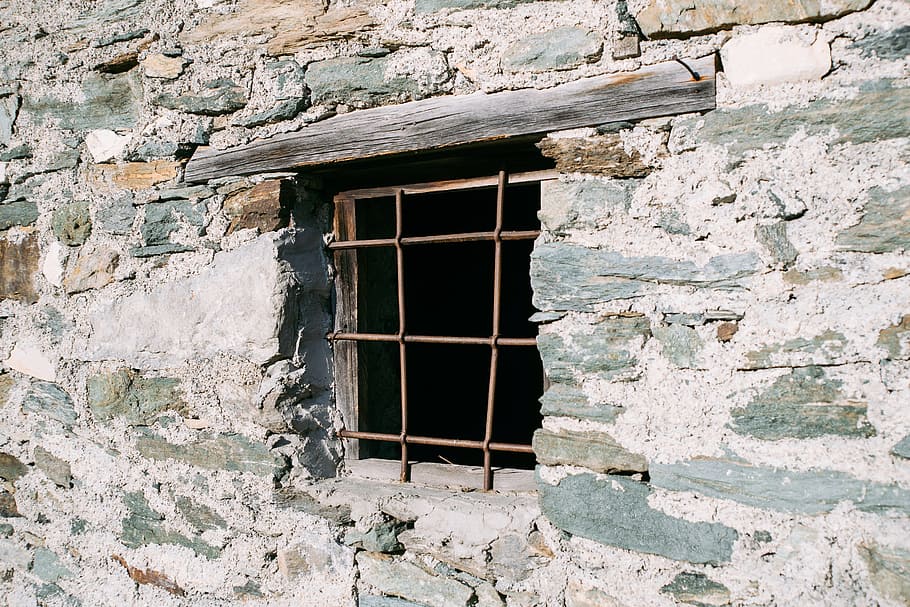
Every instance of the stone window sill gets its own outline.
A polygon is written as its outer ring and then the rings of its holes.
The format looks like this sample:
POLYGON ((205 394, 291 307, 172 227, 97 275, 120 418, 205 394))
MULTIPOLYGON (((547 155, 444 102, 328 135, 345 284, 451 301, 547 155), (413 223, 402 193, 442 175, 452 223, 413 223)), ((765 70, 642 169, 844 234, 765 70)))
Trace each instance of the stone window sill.
MULTIPOLYGON (((481 490, 483 486, 483 468, 450 464, 424 463, 412 463, 411 468, 411 478, 410 485, 457 490, 481 490)), ((350 460, 345 461, 347 470, 353 478, 400 484, 398 480, 400 467, 400 463, 395 460, 372 459, 350 460)), ((502 493, 536 493, 537 489, 534 470, 494 469, 494 491, 502 493)))

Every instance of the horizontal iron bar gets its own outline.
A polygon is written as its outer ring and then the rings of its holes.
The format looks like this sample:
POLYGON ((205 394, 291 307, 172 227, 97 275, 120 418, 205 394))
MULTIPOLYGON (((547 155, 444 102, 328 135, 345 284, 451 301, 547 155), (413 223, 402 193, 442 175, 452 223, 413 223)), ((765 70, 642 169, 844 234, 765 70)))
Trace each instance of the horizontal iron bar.
MULTIPOLYGON (((401 238, 401 245, 407 245, 459 243, 494 240, 494 232, 473 232, 467 233, 408 237, 401 238)), ((339 250, 357 248, 367 248, 389 246, 393 246, 397 243, 395 238, 385 238, 381 239, 369 239, 331 242, 328 246, 330 250, 339 250)), ((524 231, 503 231, 500 236, 502 240, 514 241, 519 240, 533 240, 541 233, 537 230, 526 230, 524 231)))
MULTIPOLYGON (((414 335, 406 335, 402 339, 406 343, 448 344, 469 345, 493 345, 493 338, 489 337, 432 336, 414 335)), ((326 335, 329 340, 338 341, 400 342, 399 336, 395 334, 382 334, 347 332, 337 332, 326 335)), ((518 338, 496 337, 496 344, 500 346, 537 346, 536 338, 518 338)))
MULTIPOLYGON (((475 441, 471 440, 413 436, 405 436, 405 443, 414 444, 463 448, 483 450, 483 441, 475 441)), ((391 434, 342 430, 338 434, 344 438, 401 443, 401 436, 397 434, 391 434)), ((530 445, 491 442, 488 447, 492 451, 526 453, 534 453, 530 445)))

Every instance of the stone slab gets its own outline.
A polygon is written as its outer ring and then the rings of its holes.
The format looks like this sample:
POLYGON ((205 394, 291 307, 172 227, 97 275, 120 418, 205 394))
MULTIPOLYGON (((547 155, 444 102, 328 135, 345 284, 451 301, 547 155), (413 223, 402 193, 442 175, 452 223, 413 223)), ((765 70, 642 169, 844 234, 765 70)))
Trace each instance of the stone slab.
POLYGON ((540 429, 533 434, 532 446, 539 463, 547 465, 566 465, 581 466, 594 471, 608 474, 627 473, 646 473, 648 468, 647 460, 642 456, 627 450, 608 434, 596 432, 584 432, 563 430, 558 432, 540 429))
POLYGON ((839 233, 835 242, 840 250, 873 253, 881 253, 910 250, 910 186, 905 186, 890 192, 878 187, 872 188, 868 194, 868 199, 864 207, 862 216, 857 224, 839 233))
POLYGON ((384 594, 395 596, 418 603, 424 603, 438 607, 469 607, 474 596, 474 591, 469 587, 453 579, 434 576, 412 563, 400 561, 361 551, 356 558, 361 581, 375 588, 384 594))
POLYGON ((0 300, 5 299, 17 300, 29 304, 36 302, 39 296, 34 278, 39 270, 40 253, 37 233, 21 234, 8 234, 4 237, 0 237, 0 300))
POLYGON ((112 76, 89 73, 82 82, 81 101, 73 101, 71 97, 64 98, 55 96, 38 98, 27 96, 23 98, 22 112, 30 116, 32 120, 48 123, 55 123, 59 128, 77 130, 108 129, 114 130, 134 127, 137 123, 142 95, 142 86, 137 76, 130 73, 112 76))
POLYGON ((143 457, 156 460, 174 460, 209 470, 218 470, 247 473, 277 478, 284 474, 288 464, 283 456, 271 452, 263 442, 253 442, 240 435, 225 434, 184 444, 169 443, 166 439, 152 435, 144 435, 137 438, 136 447, 143 457))

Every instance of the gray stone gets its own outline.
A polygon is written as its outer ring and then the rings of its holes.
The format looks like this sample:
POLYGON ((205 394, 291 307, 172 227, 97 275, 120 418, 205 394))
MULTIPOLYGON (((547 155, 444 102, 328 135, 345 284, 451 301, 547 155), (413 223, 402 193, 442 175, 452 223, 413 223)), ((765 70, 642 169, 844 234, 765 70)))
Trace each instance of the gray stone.
POLYGON ((180 393, 179 380, 166 377, 143 377, 129 369, 121 369, 112 373, 104 373, 87 378, 88 404, 96 418, 103 421, 120 418, 130 425, 146 425, 155 419, 160 412, 171 410, 183 413, 187 407, 180 393))
POLYGON ((222 550, 197 538, 189 538, 166 528, 163 515, 153 510, 140 492, 132 492, 124 495, 124 503, 131 513, 122 520, 122 529, 120 540, 126 547, 135 548, 149 544, 170 544, 184 547, 210 560, 217 558, 222 550))
POLYGON ((131 128, 137 124, 140 101, 143 95, 141 83, 136 75, 128 74, 109 76, 91 73, 84 78, 79 102, 72 102, 73 97, 36 99, 29 97, 24 97, 22 112, 30 115, 33 120, 56 123, 60 128, 78 130, 109 129, 113 130, 131 128))
POLYGON ((562 27, 532 35, 514 43, 505 49, 502 61, 502 65, 505 70, 513 72, 528 71, 539 72, 570 69, 599 60, 603 47, 603 39, 597 32, 575 27, 562 27))
POLYGON ((153 194, 150 198, 151 201, 157 201, 161 202, 170 201, 176 201, 172 209, 186 216, 193 225, 200 225, 204 218, 204 209, 200 210, 198 207, 194 206, 187 207, 185 203, 190 202, 195 203, 202 199, 208 198, 216 194, 210 187, 203 185, 197 185, 163 189, 153 194))
POLYGON ((874 56, 884 60, 903 60, 910 52, 910 25, 904 25, 891 30, 884 31, 869 35, 858 41, 853 45, 861 49, 863 58, 874 56))
POLYGON ((12 536, 14 532, 14 529, 12 525, 7 523, 2 523, 0 526, 0 538, 7 538, 12 536))
POLYGON ((739 3, 728 0, 652 0, 636 17, 643 34, 651 38, 684 37, 726 29, 734 26, 778 22, 824 21, 866 8, 873 0, 829 0, 825 2, 814 0, 765 0, 761 2, 739 3))
POLYGON ((19 234, 15 236, 0 237, 0 299, 11 299, 20 301, 30 304, 38 301, 38 294, 34 279, 39 270, 40 254, 37 232, 29 234, 19 234))
MULTIPOLYGON (((883 253, 902 250, 910 250, 910 223, 907 219, 910 214, 910 186, 905 186, 892 192, 887 192, 879 187, 872 188, 861 219, 856 225, 845 230, 838 234, 835 242, 839 249, 847 251, 854 251, 870 253, 883 253)), ((910 113, 910 106, 906 110, 910 113)))
POLYGON ((72 481, 72 473, 70 464, 64 460, 55 456, 39 445, 34 448, 34 458, 36 467, 42 471, 47 477, 57 485, 64 488, 70 488, 72 481))
POLYGON ((670 234, 679 235, 691 235, 691 227, 684 221, 680 217, 676 211, 667 211, 660 214, 655 220, 654 225, 662 229, 670 234))
POLYGON ((108 205, 100 207, 96 212, 96 220, 99 228, 114 235, 126 235, 131 233, 135 217, 137 212, 130 195, 126 195, 114 201, 108 205))
POLYGON ((54 233, 63 244, 70 246, 82 245, 87 240, 91 233, 92 225, 88 201, 74 201, 54 211, 52 225, 54 233))
POLYGON ((77 168, 81 155, 79 149, 67 148, 62 149, 57 150, 48 162, 42 168, 43 171, 48 172, 77 168))
POLYGON ((700 354, 704 347, 704 342, 695 330, 683 324, 672 324, 667 326, 656 325, 652 328, 654 337, 660 341, 662 346, 662 355, 678 368, 695 369, 705 368, 700 354))
POLYGON ((269 64, 265 66, 272 82, 272 88, 275 99, 282 101, 305 101, 308 91, 305 80, 306 70, 294 60, 281 60, 269 64))
POLYGON ((269 109, 235 121, 236 125, 248 128, 252 128, 292 119, 297 116, 300 112, 307 108, 308 104, 306 99, 288 99, 269 109))
POLYGON ((813 101, 803 108, 788 108, 771 113, 765 105, 755 105, 732 109, 718 109, 699 117, 679 121, 674 127, 674 137, 682 133, 692 137, 693 145, 703 142, 724 146, 732 159, 740 158, 747 151, 785 144, 791 136, 802 130, 811 135, 827 135, 833 127, 837 133, 833 143, 851 142, 857 144, 910 136, 910 88, 886 88, 861 93, 852 99, 836 101, 826 100, 813 101))
POLYGON ((534 292, 533 303, 539 309, 589 311, 596 305, 604 302, 641 296, 658 285, 683 285, 706 289, 734 289, 743 287, 743 279, 755 273, 760 268, 760 258, 754 253, 728 254, 711 258, 706 265, 700 267, 690 261, 679 261, 663 257, 626 257, 617 252, 592 249, 568 243, 549 243, 535 247, 531 257, 531 281, 534 292))
POLYGON ((130 41, 141 38, 150 32, 147 28, 141 28, 143 29, 134 30, 116 34, 102 38, 94 42, 92 46, 96 48, 101 48, 122 42, 130 41))
POLYGON ((545 416, 565 416, 610 423, 616 421, 617 416, 622 413, 624 407, 605 403, 591 403, 582 389, 574 386, 560 383, 552 383, 540 399, 541 405, 541 414, 545 416))
POLYGON ((405 523, 392 519, 375 524, 365 533, 352 528, 346 532, 344 540, 345 544, 352 546, 356 545, 370 552, 387 553, 395 553, 403 551, 403 547, 398 538, 398 534, 406 527, 405 523))
POLYGON ((392 597, 379 596, 373 595, 360 595, 358 598, 358 607, 430 607, 430 606, 392 597))
POLYGON ((23 400, 22 407, 24 411, 41 415, 59 422, 69 429, 76 421, 77 417, 72 400, 67 392, 56 384, 48 382, 33 382, 23 400))
POLYGON ((457 10, 480 9, 500 9, 511 8, 523 3, 533 2, 535 0, 416 0, 415 7, 415 12, 419 14, 436 12, 440 10, 448 9, 457 10))
POLYGON ((468 607, 474 596, 474 591, 469 587, 455 580, 433 576, 412 563, 399 561, 365 552, 359 552, 356 558, 361 581, 377 589, 382 593, 395 596, 418 603, 424 603, 438 607, 468 607))
POLYGON ((905 514, 910 511, 910 492, 895 484, 884 484, 861 480, 840 472, 825 470, 805 472, 751 465, 745 462, 710 458, 704 458, 673 464, 651 463, 649 470, 651 485, 675 491, 692 491, 698 494, 730 500, 759 508, 812 515, 829 512, 843 501, 850 501, 856 509, 866 512, 881 513, 892 511, 905 514))
POLYGON ((163 438, 152 435, 140 436, 137 440, 136 447, 143 457, 156 460, 173 460, 206 469, 247 473, 278 478, 284 474, 288 467, 288 463, 284 457, 271 451, 262 443, 255 443, 240 435, 223 434, 215 437, 184 444, 172 444, 163 438))
POLYGON ((90 313, 92 334, 80 356, 86 360, 122 359, 132 368, 142 369, 175 367, 184 361, 231 353, 263 365, 282 355, 292 355, 297 334, 293 288, 298 280, 314 292, 326 284, 322 237, 317 231, 299 231, 287 234, 269 233, 231 251, 216 253, 212 263, 194 276, 159 285, 149 293, 135 293, 101 306, 90 313), (161 314, 160 310, 181 310, 180 314, 161 314))
POLYGON ((899 322, 883 329, 879 332, 879 336, 876 345, 884 349, 887 353, 888 360, 905 359, 910 358, 910 314, 903 316, 899 322))
POLYGON ((538 347, 547 375, 552 381, 571 384, 578 379, 594 375, 606 379, 627 379, 635 372, 638 362, 635 354, 651 334, 649 320, 643 316, 622 317, 607 317, 595 326, 594 333, 566 335, 559 333, 545 333, 538 336, 538 347))
POLYGON ((303 512, 332 521, 339 525, 347 525, 351 523, 351 506, 346 504, 336 505, 326 505, 319 502, 309 494, 301 491, 285 488, 276 491, 273 498, 274 503, 278 508, 295 510, 303 512))
POLYGON ((742 368, 749 370, 788 366, 793 367, 811 365, 835 364, 839 361, 847 342, 846 338, 842 333, 831 330, 827 330, 816 336, 808 338, 800 337, 794 338, 778 344, 770 344, 746 353, 746 361, 742 368))
POLYGON ((119 22, 137 18, 142 12, 142 0, 106 0, 90 4, 91 9, 83 12, 77 18, 66 21, 64 29, 79 33, 83 30, 90 29, 95 29, 102 25, 112 27, 119 24, 119 22))
POLYGON ((277 556, 278 569, 287 580, 293 581, 305 576, 317 578, 336 575, 338 571, 352 571, 354 564, 354 551, 350 548, 336 542, 334 538, 316 535, 309 537, 302 542, 278 551, 277 556))
POLYGON ((147 141, 128 154, 127 159, 131 162, 148 162, 159 159, 190 156, 192 149, 191 144, 169 141, 147 141))
POLYGON ((194 251, 194 247, 187 245, 171 243, 133 248, 130 251, 131 256, 138 258, 144 258, 194 251))
POLYGON ((671 559, 696 563, 718 563, 730 561, 733 544, 739 536, 735 530, 716 523, 693 522, 667 515, 650 507, 647 501, 651 490, 647 484, 621 476, 610 476, 602 478, 586 473, 566 477, 554 486, 542 481, 538 485, 542 512, 558 527, 570 533, 608 545, 634 551, 664 556, 671 559))
POLYGON ((814 366, 794 369, 789 373, 779 377, 757 395, 744 407, 737 408, 732 411, 733 428, 736 432, 765 440, 776 440, 786 438, 804 439, 830 435, 864 438, 875 436, 876 431, 866 418, 867 404, 862 402, 848 400, 841 389, 842 381, 829 378, 823 368, 814 366))
POLYGON ((31 147, 26 144, 22 144, 9 149, 1 153, 0 154, 0 162, 6 162, 16 160, 24 160, 32 158, 32 154, 31 147))
POLYGON ((44 548, 39 548, 35 551, 31 569, 33 574, 46 582, 53 583, 61 578, 72 577, 73 573, 61 562, 59 557, 53 552, 44 548))
POLYGON ((901 548, 883 545, 872 542, 864 542, 858 546, 858 552, 865 563, 873 586, 882 596, 901 604, 910 604, 910 551, 901 548))
POLYGON ((584 432, 563 430, 555 432, 539 428, 533 435, 532 445, 539 464, 552 465, 569 465, 585 467, 593 471, 609 474, 624 473, 638 473, 647 472, 648 467, 647 460, 642 456, 627 450, 608 434, 596 432, 584 432))
POLYGON ((902 439, 892 447, 891 452, 894 455, 906 459, 910 459, 910 433, 902 439))
POLYGON ((606 226, 615 214, 627 211, 631 203, 631 197, 642 181, 634 179, 614 180, 587 179, 580 181, 569 181, 549 180, 541 183, 541 209, 538 214, 543 228, 553 232, 562 233, 570 229, 591 229, 606 226))
POLYGON ((787 223, 782 221, 768 225, 757 225, 755 229, 755 235, 756 239, 766 250, 771 256, 775 262, 785 269, 794 263, 798 255, 798 253, 788 238, 787 233, 787 223))
POLYGON ((119 253, 112 249, 106 247, 89 245, 79 251, 75 262, 63 281, 63 287, 68 294, 74 294, 93 289, 99 289, 114 281, 114 276, 120 260, 119 253))
POLYGON ((661 593, 670 595, 677 601, 699 607, 707 607, 724 606, 730 604, 730 591, 724 585, 714 581, 701 573, 695 572, 681 572, 671 582, 661 588, 661 593))
POLYGON ((193 226, 200 227, 204 225, 206 216, 206 205, 202 203, 193 203, 188 200, 176 199, 163 202, 150 203, 145 206, 145 219, 140 231, 146 246, 167 244, 170 234, 178 229, 182 220, 193 226))
POLYGON ((19 97, 15 95, 0 98, 0 146, 7 146, 10 142, 13 130, 13 126, 17 117, 19 106, 19 97))
POLYGON ((219 79, 208 82, 204 85, 205 92, 199 95, 187 93, 177 96, 165 93, 157 96, 156 103, 169 109, 182 111, 187 113, 210 116, 216 116, 235 112, 245 107, 248 101, 246 90, 229 79, 219 79))
POLYGON ((28 551, 19 547, 17 544, 9 540, 0 540, 0 562, 8 564, 23 570, 27 570, 32 561, 32 554, 28 551))
POLYGON ((20 517, 21 515, 18 509, 18 505, 14 495, 8 492, 4 489, 0 489, 0 518, 13 518, 20 517))
POLYGON ((0 478, 9 482, 14 483, 28 472, 28 467, 17 458, 11 454, 0 452, 0 478))
POLYGON ((187 520, 193 528, 200 532, 208 530, 221 529, 227 528, 228 524, 218 513, 204 505, 197 502, 188 497, 178 495, 175 501, 177 509, 187 520))

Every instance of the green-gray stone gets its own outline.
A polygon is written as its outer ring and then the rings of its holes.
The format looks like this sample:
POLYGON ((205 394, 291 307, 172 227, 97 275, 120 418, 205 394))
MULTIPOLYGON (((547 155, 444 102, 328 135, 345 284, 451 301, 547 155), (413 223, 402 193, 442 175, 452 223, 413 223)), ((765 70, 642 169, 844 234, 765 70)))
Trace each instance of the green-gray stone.
POLYGON ((5 230, 15 226, 27 226, 33 224, 37 219, 39 214, 36 203, 23 200, 0 204, 0 230, 5 230))
POLYGON ((197 95, 188 93, 177 96, 167 93, 159 95, 156 100, 158 104, 169 109, 176 110, 198 115, 215 116, 235 112, 245 107, 248 101, 246 90, 229 79, 218 79, 205 83, 203 94, 197 95))
POLYGON ((74 102, 72 96, 60 98, 52 97, 36 99, 26 96, 23 101, 23 113, 27 113, 39 121, 56 123, 60 128, 78 130, 134 128, 138 119, 140 101, 143 95, 141 83, 137 76, 129 73, 115 76, 107 76, 91 73, 83 81, 80 101, 74 102))
POLYGON ((71 522, 70 527, 70 533, 73 535, 78 535, 84 533, 88 527, 88 521, 85 520, 79 517, 75 517, 71 522))
POLYGON ((200 532, 207 530, 219 529, 223 529, 228 526, 226 521, 212 509, 185 496, 177 496, 175 501, 177 509, 187 520, 193 528, 200 532))
POLYGON ((104 373, 90 377, 87 381, 88 403, 96 418, 106 421, 116 418, 120 418, 130 425, 147 425, 161 412, 167 410, 184 411, 186 406, 180 394, 178 380, 165 377, 143 377, 129 369, 121 369, 112 373, 104 373))
POLYGON ((31 147, 26 144, 21 144, 0 153, 0 162, 6 162, 16 160, 23 160, 32 158, 32 154, 31 147))
POLYGON ((105 0, 101 2, 94 2, 88 5, 92 9, 82 12, 80 16, 65 23, 64 29, 78 32, 85 29, 95 29, 102 25, 113 26, 119 22, 136 18, 141 14, 143 0, 105 0))
POLYGON ((130 548, 137 548, 143 545, 152 544, 168 544, 182 546, 188 548, 197 554, 211 560, 218 557, 222 550, 197 538, 189 538, 166 528, 164 524, 164 516, 153 510, 140 492, 132 492, 124 495, 124 503, 130 511, 129 515, 122 520, 121 543, 130 548))
POLYGON ((351 523, 351 506, 346 504, 336 506, 323 504, 318 501, 311 495, 302 491, 284 488, 274 492, 273 501, 277 507, 283 509, 289 509, 303 512, 332 521, 339 525, 347 525, 351 523))
POLYGON ((408 600, 440 607, 467 607, 473 603, 474 590, 454 579, 434 576, 412 563, 404 561, 394 561, 376 557, 367 552, 360 551, 356 556, 361 581, 372 586, 384 594, 396 596, 408 600))
POLYGON ((730 604, 730 593, 728 588, 721 584, 710 579, 702 573, 694 572, 681 572, 671 582, 660 589, 662 593, 670 595, 677 601, 699 607, 718 607, 730 604))
POLYGON ((910 314, 903 316, 898 323, 881 330, 876 345, 884 349, 888 354, 887 358, 892 360, 899 359, 905 359, 910 357, 910 314))
POLYGON ((70 488, 72 480, 71 467, 69 463, 55 456, 39 445, 34 448, 34 458, 36 467, 42 471, 47 477, 57 485, 64 488, 70 488))
POLYGON ((545 416, 565 416, 610 423, 616 421, 617 416, 622 413, 624 407, 603 403, 591 403, 582 389, 575 386, 559 383, 552 383, 540 399, 541 407, 541 414, 545 416))
POLYGON ((23 570, 27 570, 32 560, 32 554, 28 551, 19 547, 17 544, 10 540, 0 540, 0 562, 8 564, 23 570))
POLYGON ((146 246, 168 244, 169 235, 177 230, 182 220, 193 226, 200 227, 204 225, 206 214, 206 205, 202 202, 193 203, 189 200, 179 199, 145 204, 145 220, 140 230, 146 246))
POLYGON ((162 255, 181 253, 195 250, 193 246, 171 243, 140 247, 136 247, 130 250, 130 253, 133 257, 142 258, 152 257, 162 255))
POLYGON ((809 135, 825 135, 834 127, 838 134, 834 139, 835 143, 851 142, 857 144, 910 136, 910 88, 888 88, 861 93, 851 100, 821 100, 810 102, 805 108, 789 108, 771 113, 765 105, 755 105, 732 109, 718 109, 699 117, 682 120, 673 127, 675 131, 696 131, 695 141, 725 146, 731 157, 736 158, 751 150, 760 150, 767 146, 786 144, 791 136, 803 130, 809 135))
POLYGON ((764 247, 774 260, 784 268, 789 267, 796 260, 798 253, 788 238, 787 233, 787 223, 783 221, 768 225, 760 225, 756 226, 755 231, 756 240, 764 247))
POLYGON ((96 221, 100 229, 115 235, 126 235, 131 233, 134 220, 137 212, 130 194, 113 201, 107 205, 100 207, 96 212, 96 221))
POLYGON ((541 209, 538 214, 542 225, 545 229, 553 232, 562 233, 570 229, 592 229, 606 226, 614 214, 627 211, 631 203, 631 197, 642 181, 638 179, 606 180, 593 179, 566 182, 556 180, 546 181, 541 184, 541 209))
POLYGON ((910 492, 896 484, 885 484, 862 480, 840 472, 823 470, 805 472, 751 465, 745 462, 710 458, 703 458, 674 464, 651 463, 649 471, 651 485, 675 491, 687 491, 733 501, 760 508, 785 512, 815 515, 832 511, 841 502, 850 501, 856 509, 866 512, 879 513, 890 511, 906 514, 910 511, 910 492))
POLYGON ((891 452, 894 455, 906 459, 910 459, 910 433, 902 439, 892 447, 891 452))
POLYGON ((152 435, 140 436, 137 440, 137 448, 142 456, 150 459, 161 460, 171 459, 206 469, 242 472, 278 478, 287 470, 288 463, 283 456, 273 453, 262 443, 253 443, 243 436, 226 434, 181 445, 170 443, 163 438, 152 435))
POLYGON ((66 391, 56 384, 48 382, 33 382, 23 400, 22 407, 24 411, 41 415, 57 421, 69 429, 76 421, 77 417, 72 400, 66 391))
POLYGON ((595 305, 612 300, 633 298, 647 294, 648 290, 659 285, 681 285, 709 289, 734 289, 743 287, 742 279, 754 274, 760 267, 760 258, 754 253, 727 254, 711 258, 703 267, 689 261, 679 261, 663 257, 626 257, 617 252, 592 249, 568 243, 549 243, 535 247, 531 257, 531 279, 533 290, 533 303, 538 309, 547 311, 556 310, 591 311, 595 305))
POLYGON ((31 568, 33 574, 39 578, 46 582, 52 583, 64 577, 72 577, 73 573, 65 566, 62 563, 57 555, 51 551, 44 548, 38 548, 35 552, 31 568))
POLYGON ((648 468, 647 460, 641 455, 628 451, 608 434, 597 432, 586 432, 562 430, 558 432, 553 432, 543 429, 538 429, 533 436, 532 446, 539 463, 547 465, 575 465, 584 467, 596 472, 611 474, 622 473, 646 473, 648 468))
MULTIPOLYGON (((905 186, 892 192, 888 192, 879 187, 870 188, 868 201, 864 208, 864 214, 858 223, 838 234, 835 242, 840 250, 873 253, 884 253, 910 249, 910 186, 905 186)), ((910 106, 904 110, 910 113, 910 106)))
POLYGON ((13 536, 14 529, 12 525, 7 523, 2 523, 0 526, 0 538, 7 538, 13 536))
POLYGON ((837 362, 839 357, 843 352, 848 339, 841 333, 830 329, 810 338, 797 337, 779 344, 769 344, 757 350, 746 353, 746 361, 742 368, 749 370, 762 369, 775 367, 829 364, 837 362))
POLYGON ((308 106, 306 99, 289 99, 269 109, 235 121, 236 125, 248 128, 252 128, 292 119, 308 106))
POLYGON ((901 548, 879 544, 872 542, 866 542, 858 545, 858 552, 865 563, 873 586, 881 595, 899 604, 910 605, 910 551, 901 548))
POLYGON ((519 4, 533 2, 536 0, 416 0, 415 7, 415 12, 419 14, 426 13, 430 13, 445 9, 463 10, 474 9, 497 9, 512 8, 519 4))
POLYGON ((554 486, 542 481, 538 482, 541 510, 556 526, 572 534, 605 544, 632 551, 660 555, 674 560, 714 564, 729 561, 738 532, 718 523, 693 522, 667 515, 648 506, 648 497, 651 491, 647 484, 622 476, 610 476, 603 478, 585 473, 566 477, 554 486))
MULTIPOLYGON (((342 103, 360 106, 374 105, 398 101, 423 98, 438 92, 442 83, 448 79, 448 74, 441 71, 419 78, 403 75, 393 75, 387 79, 386 72, 394 58, 394 54, 378 58, 360 57, 346 57, 315 62, 308 66, 306 76, 307 84, 311 92, 312 103, 342 103)), ((440 59, 438 69, 445 70, 444 62, 440 59)), ((424 66, 430 70, 434 66, 424 66)))
POLYGON ((54 233, 63 244, 70 246, 80 246, 90 237, 92 226, 88 201, 75 201, 58 209, 53 213, 52 226, 54 233))
POLYGON ((795 369, 776 379, 743 407, 732 410, 732 427, 736 432, 765 440, 792 438, 804 439, 830 435, 864 438, 875 436, 876 431, 866 417, 867 407, 866 403, 848 400, 841 388, 843 381, 829 378, 823 368, 815 366, 795 369))
POLYGON ((594 375, 606 379, 627 379, 637 366, 638 361, 635 354, 651 334, 649 320, 644 316, 626 317, 607 317, 595 326, 594 333, 566 335, 559 333, 547 333, 537 336, 538 347, 547 375, 552 381, 571 384, 578 379, 594 375))
POLYGON ((853 45, 861 49, 864 57, 874 56, 884 60, 903 60, 910 54, 910 25, 903 26, 869 35, 868 35, 853 45))
POLYGON ((273 91, 275 99, 282 101, 290 100, 303 101, 308 91, 305 80, 306 70, 294 60, 281 60, 265 65, 273 84, 273 91))
POLYGON ((704 342, 697 331, 683 324, 671 324, 667 326, 654 325, 653 330, 654 337, 661 342, 663 356, 676 366, 680 368, 693 369, 700 369, 704 368, 701 357, 701 353, 704 347, 704 342))
POLYGON ((505 70, 513 72, 527 71, 540 72, 570 69, 595 61, 600 57, 603 47, 603 39, 599 33, 576 27, 562 27, 527 36, 506 48, 502 60, 502 65, 505 70))
POLYGON ((141 38, 150 32, 146 27, 139 29, 116 34, 102 38, 94 42, 92 46, 96 48, 101 48, 121 42, 129 41, 141 38))
POLYGON ((11 454, 0 452, 0 478, 9 482, 14 483, 28 472, 28 467, 17 458, 11 454))
POLYGON ((370 552, 389 553, 395 553, 403 551, 403 546, 398 540, 398 534, 406 528, 405 523, 395 520, 387 520, 374 525, 366 532, 361 532, 351 527, 345 534, 344 543, 350 546, 357 545, 370 552))

